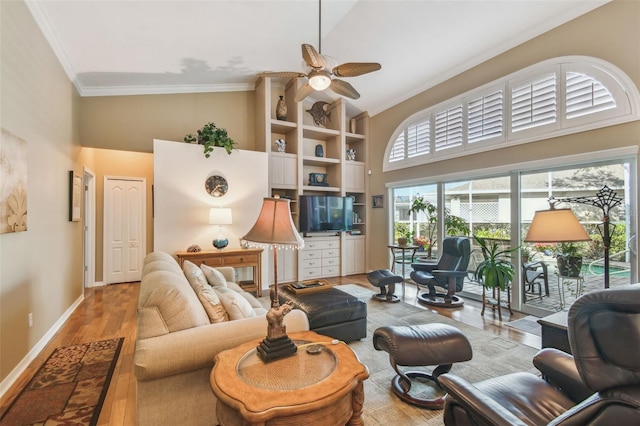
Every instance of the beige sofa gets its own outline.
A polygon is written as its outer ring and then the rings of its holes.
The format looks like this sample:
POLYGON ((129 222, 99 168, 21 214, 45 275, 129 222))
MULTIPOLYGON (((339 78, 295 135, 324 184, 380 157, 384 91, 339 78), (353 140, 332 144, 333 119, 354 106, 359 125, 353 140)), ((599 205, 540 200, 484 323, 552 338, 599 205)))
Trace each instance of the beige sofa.
MULTIPOLYGON (((237 293, 251 305, 252 312, 245 311, 243 315, 251 317, 210 323, 211 309, 206 310, 190 281, 197 271, 186 275, 172 256, 166 253, 154 252, 145 257, 138 303, 137 320, 138 324, 134 362, 137 388, 136 401, 136 424, 140 426, 153 425, 217 425, 216 400, 211 390, 209 376, 216 354, 250 340, 265 337, 267 328, 266 311, 257 300, 234 283, 234 268, 217 268, 226 278, 227 294, 232 290, 237 303, 237 293)), ((302 310, 293 310, 284 318, 288 333, 309 330, 308 319, 302 310)), ((245 309, 247 304, 241 301, 245 309)))

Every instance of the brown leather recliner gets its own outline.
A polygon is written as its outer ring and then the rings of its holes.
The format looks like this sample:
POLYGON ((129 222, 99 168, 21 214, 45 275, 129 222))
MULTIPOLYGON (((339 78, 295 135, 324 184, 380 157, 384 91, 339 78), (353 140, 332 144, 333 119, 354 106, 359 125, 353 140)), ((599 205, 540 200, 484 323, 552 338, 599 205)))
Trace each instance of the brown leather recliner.
POLYGON ((543 378, 529 373, 515 373, 472 384, 461 378, 451 374, 440 375, 440 385, 449 393, 444 409, 444 425, 617 425, 640 425, 640 283, 585 294, 571 306, 568 316, 568 335, 573 356, 552 348, 542 349, 534 358, 533 363, 542 372, 543 378))

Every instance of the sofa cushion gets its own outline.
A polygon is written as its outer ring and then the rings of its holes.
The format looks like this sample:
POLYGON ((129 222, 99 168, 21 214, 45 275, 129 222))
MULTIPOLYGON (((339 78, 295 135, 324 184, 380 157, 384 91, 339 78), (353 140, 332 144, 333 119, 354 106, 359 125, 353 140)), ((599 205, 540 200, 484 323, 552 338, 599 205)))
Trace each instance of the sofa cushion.
POLYGON ((185 277, 169 271, 158 270, 145 274, 142 278, 138 303, 138 338, 142 339, 161 335, 198 326, 210 324, 208 316, 194 291, 185 277))
POLYGON ((227 281, 222 273, 215 268, 209 266, 201 263, 200 267, 209 284, 214 287, 227 287, 227 281))
POLYGON ((232 320, 255 317, 256 313, 250 303, 240 294, 228 288, 222 287, 213 287, 228 314, 230 320, 232 320))

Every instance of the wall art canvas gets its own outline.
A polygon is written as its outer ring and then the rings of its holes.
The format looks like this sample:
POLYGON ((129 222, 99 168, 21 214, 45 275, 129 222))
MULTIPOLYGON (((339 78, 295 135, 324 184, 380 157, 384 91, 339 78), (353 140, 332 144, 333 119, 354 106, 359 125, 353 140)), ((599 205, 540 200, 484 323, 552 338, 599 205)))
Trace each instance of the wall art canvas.
POLYGON ((27 230, 27 142, 19 138, 3 128, 1 132, 0 145, 0 233, 20 232, 27 230))

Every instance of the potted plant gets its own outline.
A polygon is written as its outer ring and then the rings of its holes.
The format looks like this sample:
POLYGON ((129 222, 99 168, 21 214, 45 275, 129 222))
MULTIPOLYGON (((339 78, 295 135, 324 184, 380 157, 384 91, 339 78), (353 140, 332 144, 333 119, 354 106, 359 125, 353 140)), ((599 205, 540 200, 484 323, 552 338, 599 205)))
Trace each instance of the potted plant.
POLYGON ((409 240, 411 240, 413 233, 409 228, 409 225, 405 223, 400 222, 396 224, 396 233, 398 245, 402 246, 406 246, 409 240))
POLYGON ((484 260, 479 263, 474 273, 475 277, 486 288, 499 288, 504 291, 513 278, 515 270, 514 266, 510 260, 509 254, 520 248, 505 249, 501 249, 496 241, 487 243, 485 240, 474 235, 474 239, 481 248, 483 252, 484 260))
MULTIPOLYGON (((482 284, 483 288, 482 299, 482 308, 481 315, 483 315, 487 303, 486 294, 486 289, 492 289, 494 299, 489 300, 489 304, 493 307, 498 307, 499 319, 502 319, 501 309, 502 304, 501 299, 501 291, 508 291, 508 298, 510 297, 509 286, 513 279, 515 268, 510 260, 509 253, 519 250, 519 247, 508 249, 501 249, 498 243, 494 241, 488 243, 474 234, 474 239, 481 248, 483 253, 484 260, 478 264, 474 273, 475 279, 482 284)), ((510 311, 510 302, 507 298, 507 306, 510 311)))
POLYGON ((217 127, 213 122, 211 122, 204 125, 201 129, 197 130, 197 137, 192 134, 188 134, 184 137, 184 141, 188 143, 196 142, 199 144, 204 145, 204 151, 205 157, 209 158, 211 153, 215 147, 222 147, 226 150, 227 154, 231 154, 232 151, 236 144, 228 135, 227 131, 225 129, 217 127))
MULTIPOLYGON (((414 213, 417 215, 422 212, 426 218, 426 238, 430 243, 427 249, 428 257, 432 257, 432 248, 437 242, 436 236, 437 226, 437 206, 433 204, 421 196, 417 196, 413 201, 408 213, 410 217, 414 213)), ((449 209, 445 208, 445 229, 446 235, 468 235, 470 231, 468 226, 464 219, 451 214, 449 209)))
POLYGON ((581 247, 577 244, 573 242, 564 242, 559 244, 558 248, 558 252, 556 255, 558 271, 559 275, 569 277, 576 277, 580 276, 583 258, 580 251, 581 247))

